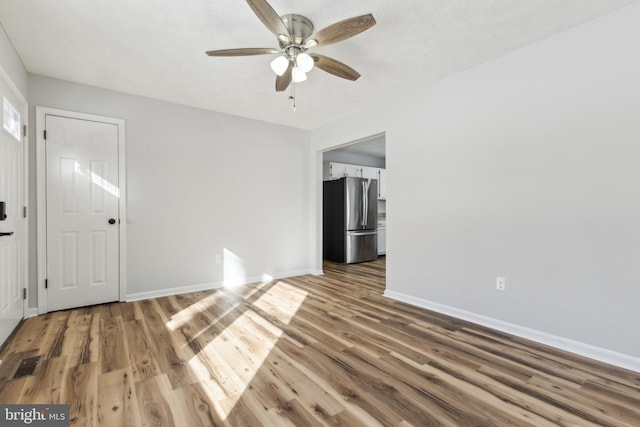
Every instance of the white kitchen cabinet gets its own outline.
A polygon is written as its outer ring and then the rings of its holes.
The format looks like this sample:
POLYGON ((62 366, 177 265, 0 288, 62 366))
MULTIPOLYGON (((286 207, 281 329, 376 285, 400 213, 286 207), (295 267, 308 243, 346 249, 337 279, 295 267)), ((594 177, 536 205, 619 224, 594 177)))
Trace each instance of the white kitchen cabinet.
POLYGON ((379 227, 378 230, 378 255, 385 255, 386 253, 386 226, 384 227, 379 227))
POLYGON ((377 179, 379 178, 379 174, 378 173, 379 169, 374 167, 370 167, 364 166, 360 168, 362 168, 362 177, 365 178, 373 179, 377 179))
POLYGON ((351 177, 360 177, 378 180, 378 199, 386 199, 386 170, 380 168, 356 165, 331 162, 328 162, 323 165, 323 180, 333 180, 348 176, 351 177))
POLYGON ((343 177, 362 177, 362 166, 330 162, 331 163, 325 163, 323 173, 323 180, 330 180, 339 179, 343 177))
POLYGON ((362 177, 362 168, 361 166, 351 165, 345 165, 345 176, 356 177, 362 177))
POLYGON ((386 169, 378 169, 378 198, 381 199, 386 199, 386 169))

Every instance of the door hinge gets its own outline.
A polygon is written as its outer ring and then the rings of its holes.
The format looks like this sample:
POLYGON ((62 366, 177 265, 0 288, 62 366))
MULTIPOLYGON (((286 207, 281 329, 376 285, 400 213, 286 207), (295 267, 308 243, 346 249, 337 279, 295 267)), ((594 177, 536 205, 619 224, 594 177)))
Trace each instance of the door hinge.
POLYGON ((48 279, 45 279, 45 289, 48 289, 48 279))
POLYGON ((25 125, 23 125, 23 136, 26 137, 27 135, 27 126, 25 125))
POLYGON ((25 205, 23 208, 23 218, 27 218, 27 208, 25 205))
POLYGON ((23 288, 23 299, 26 300, 27 298, 27 289, 25 288, 23 288))
POLYGON ((43 133, 44 134, 44 138, 46 141, 47 137, 47 132, 45 129, 43 133))

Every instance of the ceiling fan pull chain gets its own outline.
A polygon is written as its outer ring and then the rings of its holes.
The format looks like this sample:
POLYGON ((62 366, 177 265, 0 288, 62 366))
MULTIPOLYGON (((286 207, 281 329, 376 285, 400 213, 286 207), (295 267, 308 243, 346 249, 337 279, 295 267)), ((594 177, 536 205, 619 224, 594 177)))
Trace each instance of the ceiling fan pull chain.
POLYGON ((295 85, 295 81, 293 81, 291 87, 291 94, 289 97, 290 100, 292 100, 293 106, 292 110, 295 112, 296 110, 296 104, 295 85))

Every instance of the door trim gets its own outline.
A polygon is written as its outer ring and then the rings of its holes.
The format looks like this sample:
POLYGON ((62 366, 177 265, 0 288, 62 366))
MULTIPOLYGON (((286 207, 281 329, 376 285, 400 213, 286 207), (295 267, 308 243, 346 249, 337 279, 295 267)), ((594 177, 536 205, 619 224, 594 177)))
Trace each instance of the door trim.
POLYGON ((37 266, 38 314, 47 313, 47 304, 45 282, 47 270, 46 255, 46 231, 46 154, 44 137, 45 119, 48 115, 113 124, 118 125, 118 160, 120 196, 119 211, 119 301, 125 301, 127 285, 126 280, 126 233, 127 217, 126 208, 127 202, 125 124, 126 120, 45 107, 36 106, 36 160, 37 182, 37 266))
MULTIPOLYGON (((29 310, 29 288, 30 282, 29 259, 29 216, 23 218, 22 230, 23 242, 22 266, 23 272, 23 279, 22 288, 27 289, 27 298, 23 300, 23 320, 29 310)), ((29 129, 29 123, 28 119, 29 105, 28 101, 2 65, 0 63, 0 77, 25 108, 20 113, 23 118, 22 125, 29 129)), ((23 196, 23 206, 29 211, 29 138, 28 131, 26 137, 23 132, 21 140, 23 153, 23 196)))

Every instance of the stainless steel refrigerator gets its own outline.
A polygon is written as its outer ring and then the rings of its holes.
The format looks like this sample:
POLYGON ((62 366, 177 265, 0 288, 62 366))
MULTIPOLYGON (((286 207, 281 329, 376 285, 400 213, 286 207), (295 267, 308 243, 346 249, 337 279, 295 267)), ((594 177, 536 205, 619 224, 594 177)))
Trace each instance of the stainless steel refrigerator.
POLYGON ((346 263, 355 263, 377 259, 377 209, 378 181, 374 179, 350 177, 346 177, 336 180, 324 181, 323 186, 323 257, 328 260, 346 263))

